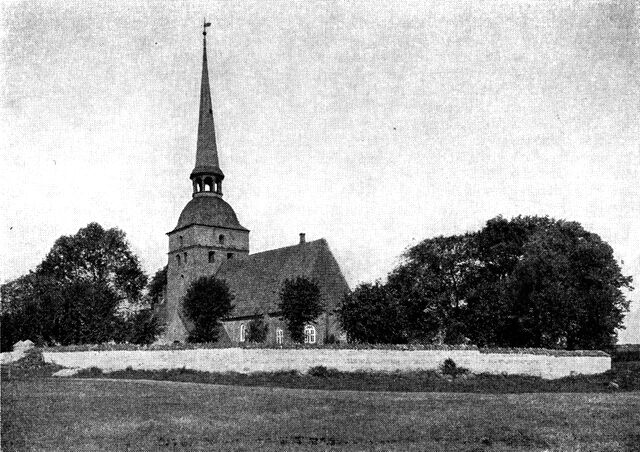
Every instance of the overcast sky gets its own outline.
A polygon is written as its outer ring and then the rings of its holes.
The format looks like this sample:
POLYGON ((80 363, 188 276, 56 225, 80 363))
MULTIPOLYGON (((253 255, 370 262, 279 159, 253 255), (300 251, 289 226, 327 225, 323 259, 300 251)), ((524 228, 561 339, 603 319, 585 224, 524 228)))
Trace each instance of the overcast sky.
MULTIPOLYGON (((3 282, 36 267, 59 235, 72 234, 91 221, 123 229, 148 274, 165 265, 168 233, 191 196, 189 175, 195 160, 203 17, 213 24, 208 35, 209 67, 221 165, 225 175, 225 196, 250 234, 252 253, 296 243, 301 231, 311 240, 326 237, 351 286, 385 277, 405 248, 425 238, 477 230, 493 216, 544 215, 578 221, 611 244, 626 274, 634 275, 640 290, 640 51, 638 2, 561 2, 341 1, 75 2, 30 2, 2 2, 0 62, 1 221, 2 235, 0 278, 3 282)), ((635 302, 620 342, 640 342, 640 302, 635 302)))

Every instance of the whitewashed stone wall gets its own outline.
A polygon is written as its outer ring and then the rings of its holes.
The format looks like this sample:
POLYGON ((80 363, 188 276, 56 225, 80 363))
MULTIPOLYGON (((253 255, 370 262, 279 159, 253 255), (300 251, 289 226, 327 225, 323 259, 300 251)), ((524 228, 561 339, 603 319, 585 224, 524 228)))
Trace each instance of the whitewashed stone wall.
POLYGON ((300 349, 254 349, 228 348, 224 349, 173 350, 163 351, 93 351, 71 352, 43 352, 45 361, 69 368, 84 368, 97 367, 105 371, 123 370, 129 367, 141 370, 177 369, 182 368, 211 372, 234 372, 245 373, 268 371, 294 370, 304 372, 315 366, 323 366, 344 371, 368 370, 375 371, 418 370, 435 370, 449 357, 458 365, 467 368, 474 373, 482 373, 538 376, 549 379, 559 378, 570 375, 603 373, 611 368, 611 359, 607 356, 557 356, 533 354, 481 353, 477 350, 415 350, 411 351, 389 350, 300 349))
POLYGON ((23 350, 17 350, 19 351, 6 352, 0 353, 0 364, 8 364, 17 361, 21 359, 25 356, 25 351, 23 350))

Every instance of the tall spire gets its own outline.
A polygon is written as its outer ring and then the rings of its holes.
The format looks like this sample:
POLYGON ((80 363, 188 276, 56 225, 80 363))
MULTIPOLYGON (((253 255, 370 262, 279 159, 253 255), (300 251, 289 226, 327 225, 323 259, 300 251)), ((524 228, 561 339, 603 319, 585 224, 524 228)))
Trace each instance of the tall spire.
POLYGON ((195 167, 190 176, 193 181, 194 187, 194 195, 199 192, 213 192, 222 196, 221 183, 224 175, 219 166, 211 98, 208 71, 206 45, 206 28, 211 25, 205 19, 203 30, 203 60, 200 99, 199 119, 195 167), (207 176, 212 178, 210 185, 205 187, 207 176))

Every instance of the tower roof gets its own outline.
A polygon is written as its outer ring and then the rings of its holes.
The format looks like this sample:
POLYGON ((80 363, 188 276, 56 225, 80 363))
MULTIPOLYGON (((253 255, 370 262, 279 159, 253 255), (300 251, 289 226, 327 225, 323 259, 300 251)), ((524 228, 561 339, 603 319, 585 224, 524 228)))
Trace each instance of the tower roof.
POLYGON ((218 227, 247 231, 239 222, 233 208, 221 198, 216 196, 198 196, 193 198, 185 207, 180 215, 177 225, 172 232, 192 225, 196 225, 218 227))
POLYGON ((224 177, 223 173, 219 166, 212 106, 209 81, 206 46, 206 30, 203 34, 203 60, 200 99, 199 119, 195 167, 191 174, 191 177, 208 174, 224 177))

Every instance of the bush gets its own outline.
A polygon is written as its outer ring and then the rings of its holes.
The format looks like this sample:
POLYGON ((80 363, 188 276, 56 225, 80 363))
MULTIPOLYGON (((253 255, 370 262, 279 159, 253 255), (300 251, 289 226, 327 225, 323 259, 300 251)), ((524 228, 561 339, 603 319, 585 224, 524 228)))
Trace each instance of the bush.
POLYGON ((82 369, 75 375, 78 377, 86 377, 93 378, 102 377, 103 373, 102 369, 99 368, 94 366, 86 369, 82 369))
POLYGON ((457 366, 457 365, 451 358, 447 358, 439 368, 440 371, 443 375, 447 375, 455 378, 459 375, 469 373, 469 370, 465 368, 457 366))
POLYGON ((330 333, 325 342, 325 344, 335 344, 339 343, 339 342, 335 335, 330 333))
POLYGON ((264 317, 263 315, 253 319, 249 322, 247 334, 247 341, 255 343, 261 343, 266 341, 268 333, 268 324, 264 321, 264 317))
POLYGON ((150 344, 154 342, 155 338, 161 334, 164 330, 165 326, 160 320, 157 314, 152 308, 148 308, 139 311, 129 318, 127 322, 128 324, 127 333, 125 341, 134 344, 150 344))
POLYGON ((308 375, 321 378, 325 378, 336 377, 341 373, 335 369, 331 369, 324 366, 315 366, 311 368, 307 371, 308 375))

